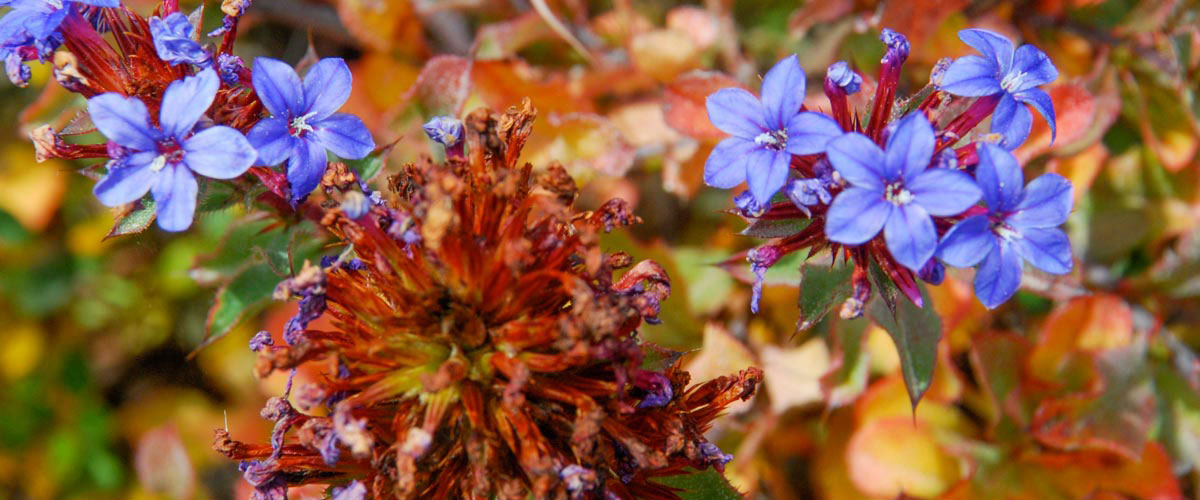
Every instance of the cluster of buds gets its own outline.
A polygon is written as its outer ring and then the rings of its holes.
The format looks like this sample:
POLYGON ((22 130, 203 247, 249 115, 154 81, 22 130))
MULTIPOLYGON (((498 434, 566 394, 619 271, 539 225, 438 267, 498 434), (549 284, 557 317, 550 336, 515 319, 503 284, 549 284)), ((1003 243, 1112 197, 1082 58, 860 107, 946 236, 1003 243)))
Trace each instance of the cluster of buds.
POLYGON ((638 338, 640 325, 657 322, 660 303, 671 292, 669 278, 658 264, 600 250, 599 234, 638 221, 623 200, 612 200, 593 212, 575 210, 576 185, 560 165, 538 172, 516 162, 536 114, 527 102, 500 115, 480 108, 460 122, 446 119, 430 125, 432 138, 456 150, 443 164, 424 158, 389 178, 389 192, 356 213, 332 206, 322 220, 349 250, 280 284, 278 295, 301 298, 301 309, 277 346, 266 332, 253 340, 259 376, 315 363, 325 372, 318 382, 304 383, 268 403, 262 415, 277 423, 269 444, 236 442, 226 430, 218 430, 215 448, 240 462, 259 499, 284 499, 289 485, 330 484, 332 498, 471 499, 674 499, 676 491, 652 479, 723 465, 730 459, 703 434, 729 403, 750 398, 763 374, 757 368, 693 385, 676 360, 638 338), (323 314, 332 320, 332 330, 309 329, 309 321, 323 314))
POLYGON ((830 65, 823 83, 830 108, 829 114, 810 110, 804 105, 806 77, 795 56, 785 57, 763 77, 761 98, 739 88, 722 89, 708 97, 707 106, 711 123, 732 136, 718 144, 706 162, 705 183, 727 189, 746 183, 749 189, 733 198, 739 214, 752 221, 767 221, 799 229, 743 254, 757 277, 751 306, 756 312, 765 271, 790 253, 806 250, 810 257, 826 250, 834 262, 840 257, 853 264, 852 292, 840 311, 845 318, 860 316, 871 293, 870 269, 875 266, 916 305, 923 303, 916 280, 938 283, 944 278, 945 266, 977 267, 975 294, 989 308, 1003 303, 1019 289, 1023 260, 1046 273, 1069 273, 1074 264, 1068 239, 1058 227, 1065 222, 1073 204, 1071 183, 1057 174, 1045 174, 1025 186, 1021 167, 1011 152, 1030 135, 1035 109, 1055 131, 1054 109, 1048 94, 1038 87, 1057 79, 1057 70, 1042 51, 1030 45, 1015 47, 1008 39, 987 30, 971 29, 960 32, 960 38, 982 54, 938 62, 927 86, 907 101, 896 99, 901 69, 909 53, 909 42, 901 35, 885 28, 881 37, 887 49, 881 63, 875 95, 865 118, 850 109, 848 95, 859 92, 863 80, 844 61, 830 65), (990 133, 974 135, 970 132, 990 116, 990 133))
POLYGON ((202 44, 199 9, 191 17, 180 12, 177 0, 165 0, 147 20, 114 0, 0 0, 0 7, 9 7, 0 19, 0 57, 4 58, 9 79, 23 87, 31 74, 24 62, 36 59, 52 62, 56 84, 88 99, 86 119, 77 119, 61 132, 45 125, 32 132, 39 162, 51 158, 105 160, 84 169, 84 173, 98 180, 94 192, 103 205, 153 204, 160 228, 181 232, 192 224, 199 194, 211 183, 224 182, 248 193, 267 188, 257 198, 264 205, 291 213, 319 185, 328 165, 327 153, 350 159, 364 158, 375 149, 374 139, 358 117, 336 112, 349 98, 352 76, 342 59, 330 58, 313 63, 303 81, 287 63, 259 57, 250 70, 233 52, 239 19, 249 5, 249 0, 225 0, 222 26, 208 34, 216 44, 202 44), (68 138, 98 131, 108 139, 102 144, 81 144, 68 138), (283 173, 270 168, 287 163, 283 173))

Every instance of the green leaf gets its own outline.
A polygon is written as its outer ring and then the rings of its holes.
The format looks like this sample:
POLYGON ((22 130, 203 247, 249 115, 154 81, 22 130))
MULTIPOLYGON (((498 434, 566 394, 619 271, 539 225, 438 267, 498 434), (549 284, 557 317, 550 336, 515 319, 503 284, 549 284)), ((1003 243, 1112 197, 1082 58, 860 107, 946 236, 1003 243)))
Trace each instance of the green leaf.
POLYGON ((893 339, 901 361, 901 370, 914 411, 922 396, 930 386, 937 357, 937 346, 942 333, 941 321, 924 286, 918 283, 924 307, 918 307, 905 297, 886 275, 873 264, 871 270, 875 293, 867 308, 868 313, 873 321, 886 330, 893 339))
POLYGON ((691 469, 685 474, 656 478, 652 481, 680 490, 675 493, 683 500, 744 500, 744 496, 731 485, 725 477, 714 469, 710 468, 702 471, 691 469))
POLYGON ((154 200, 150 197, 146 197, 135 203, 132 209, 126 213, 119 215, 113 227, 105 237, 107 239, 124 235, 140 233, 149 227, 150 223, 154 220, 156 207, 154 200))
POLYGON ((806 330, 811 328, 819 321, 835 306, 849 297, 852 292, 850 280, 853 267, 844 259, 831 266, 829 263, 805 263, 801 268, 800 294, 799 303, 800 314, 798 330, 806 330))
POLYGON ((203 213, 226 209, 231 206, 240 201, 240 197, 236 196, 232 186, 226 183, 213 181, 202 183, 202 187, 198 197, 197 213, 203 213))
POLYGON ((387 164, 387 157, 396 142, 389 144, 377 149, 367 156, 361 159, 353 160, 342 160, 348 167, 357 173, 364 182, 369 182, 375 178, 387 164))
POLYGON ((6 211, 0 208, 0 244, 11 245, 19 245, 29 241, 31 236, 27 230, 10 214, 6 211))
POLYGON ((745 228, 740 234, 757 238, 768 239, 785 237, 800 233, 811 223, 811 219, 758 219, 745 228))
POLYGON ((644 352, 644 356, 641 365, 641 369, 653 371, 664 371, 676 362, 686 353, 666 348, 650 342, 643 342, 641 346, 644 352))
POLYGON ((829 410, 842 407, 851 403, 865 391, 869 377, 869 354, 863 349, 867 338, 866 331, 867 322, 860 318, 854 320, 837 322, 836 329, 832 334, 833 343, 832 350, 833 357, 830 371, 820 378, 820 385, 829 410))
POLYGON ((206 321, 207 332, 206 345, 226 334, 244 317, 255 312, 267 303, 280 279, 266 263, 259 263, 248 266, 236 275, 234 279, 219 289, 206 321))

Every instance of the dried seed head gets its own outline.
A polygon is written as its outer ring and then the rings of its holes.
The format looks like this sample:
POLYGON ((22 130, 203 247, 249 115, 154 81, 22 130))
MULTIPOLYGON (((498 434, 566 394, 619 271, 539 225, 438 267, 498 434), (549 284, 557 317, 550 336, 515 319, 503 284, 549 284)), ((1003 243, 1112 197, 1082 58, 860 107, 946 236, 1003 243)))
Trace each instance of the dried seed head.
POLYGON ((694 386, 678 366, 644 366, 646 353, 636 334, 643 322, 654 322, 671 286, 665 271, 653 261, 641 261, 617 278, 613 270, 634 264, 628 254, 606 254, 598 244, 598 233, 639 221, 625 201, 613 200, 592 213, 574 210, 574 187, 561 167, 535 176, 530 165, 515 165, 535 113, 528 103, 501 116, 479 109, 464 119, 465 159, 438 165, 427 159, 407 166, 388 183, 397 202, 365 213, 360 218, 328 217, 330 230, 352 246, 362 266, 308 267, 278 288, 279 296, 301 297, 301 314, 288 327, 286 347, 259 343, 259 375, 314 361, 337 367, 318 387, 302 385, 302 409, 326 406, 329 417, 302 414, 276 404, 269 413, 285 431, 273 446, 244 445, 221 434, 216 448, 244 462, 262 498, 278 492, 277 479, 287 484, 360 482, 369 498, 676 498, 671 490, 648 479, 682 472, 687 468, 722 467, 728 457, 702 436, 727 403, 752 396, 762 373, 754 369, 694 386), (332 316, 334 331, 307 330, 314 310, 332 316), (321 307, 303 305, 319 298, 321 307))

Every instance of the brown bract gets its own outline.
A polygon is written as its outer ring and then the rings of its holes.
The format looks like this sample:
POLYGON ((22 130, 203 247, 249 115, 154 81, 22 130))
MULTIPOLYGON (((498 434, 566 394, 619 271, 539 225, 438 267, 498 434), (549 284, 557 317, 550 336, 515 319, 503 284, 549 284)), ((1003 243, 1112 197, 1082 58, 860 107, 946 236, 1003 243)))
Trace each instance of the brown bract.
POLYGON ((651 260, 634 264, 627 253, 606 254, 597 242, 599 233, 640 221, 623 201, 613 200, 593 212, 574 209, 575 188, 564 170, 556 165, 540 173, 516 162, 536 115, 528 100, 502 115, 479 109, 465 117, 466 158, 439 164, 425 158, 389 178, 389 204, 373 206, 368 214, 353 220, 334 208, 327 227, 352 248, 359 262, 324 269, 323 287, 305 287, 301 294, 323 293, 334 331, 302 330, 290 345, 264 347, 259 354, 259 375, 322 361, 339 368, 317 386, 302 386, 294 399, 301 412, 276 400, 264 415, 277 423, 272 444, 254 445, 235 441, 222 429, 216 448, 231 458, 245 461, 246 474, 264 498, 275 498, 281 485, 364 483, 369 498, 551 498, 677 498, 672 489, 649 479, 723 464, 727 458, 702 435, 728 403, 750 398, 763 374, 754 368, 694 385, 680 366, 658 367, 649 361, 636 331, 645 322, 654 322, 671 286, 665 271, 651 260))

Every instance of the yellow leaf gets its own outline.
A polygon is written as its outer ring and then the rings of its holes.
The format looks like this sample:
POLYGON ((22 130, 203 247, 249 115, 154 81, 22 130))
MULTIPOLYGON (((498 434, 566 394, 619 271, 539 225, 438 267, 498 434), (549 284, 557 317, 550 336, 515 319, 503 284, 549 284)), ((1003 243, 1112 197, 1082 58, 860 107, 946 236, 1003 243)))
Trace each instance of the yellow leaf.
POLYGON ((873 421, 859 428, 850 439, 846 451, 846 459, 852 481, 863 493, 882 498, 896 498, 903 494, 926 498, 941 494, 960 479, 961 471, 958 460, 941 448, 929 426, 904 417, 895 417, 873 421))
MULTIPOLYGON (((686 369, 691 376, 692 380, 708 380, 740 371, 756 364, 753 354, 750 350, 723 327, 716 323, 707 323, 704 328, 702 349, 686 364, 686 369)), ((741 413, 750 407, 752 400, 734 402, 728 406, 728 414, 734 414, 741 413)))
POLYGON ((36 323, 19 324, 0 335, 4 340, 0 345, 0 371, 7 380, 13 380, 23 377, 33 370, 41 359, 44 347, 44 333, 36 323))
POLYGON ((785 350, 769 344, 760 351, 766 387, 771 399, 771 405, 774 412, 782 413, 793 407, 801 407, 821 401, 820 377, 829 369, 830 355, 823 338, 812 338, 801 346, 785 350))
POLYGON ((33 149, 26 144, 16 143, 7 146, 3 152, 3 161, 0 168, 0 208, 8 212, 27 229, 33 232, 40 232, 46 228, 53 219, 66 188, 67 176, 73 175, 65 163, 55 160, 48 161, 40 164, 35 161, 33 149))

